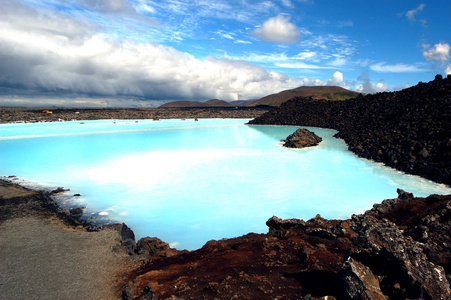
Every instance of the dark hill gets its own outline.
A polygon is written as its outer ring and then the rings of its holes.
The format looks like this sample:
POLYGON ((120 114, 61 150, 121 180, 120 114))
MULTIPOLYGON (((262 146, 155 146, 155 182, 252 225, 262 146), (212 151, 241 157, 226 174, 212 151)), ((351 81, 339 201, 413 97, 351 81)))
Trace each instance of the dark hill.
POLYGON ((252 103, 251 106, 263 105, 278 106, 290 99, 296 97, 310 97, 314 99, 337 100, 345 100, 357 97, 359 93, 347 90, 343 88, 336 86, 303 86, 294 89, 282 91, 282 92, 266 96, 252 103))
POLYGON ((161 108, 176 108, 197 107, 226 107, 231 106, 231 104, 223 100, 216 99, 212 99, 205 102, 195 101, 175 101, 167 103, 164 104, 159 107, 161 108))
POLYGON ((337 137, 342 138, 346 141, 350 150, 362 157, 369 158, 408 173, 420 175, 435 181, 451 184, 451 75, 444 79, 438 74, 433 82, 421 83, 413 87, 397 92, 386 92, 362 96, 346 101, 333 101, 317 100, 298 97, 282 104, 279 109, 270 111, 251 121, 250 124, 267 124, 313 126, 331 128, 339 130, 337 137))

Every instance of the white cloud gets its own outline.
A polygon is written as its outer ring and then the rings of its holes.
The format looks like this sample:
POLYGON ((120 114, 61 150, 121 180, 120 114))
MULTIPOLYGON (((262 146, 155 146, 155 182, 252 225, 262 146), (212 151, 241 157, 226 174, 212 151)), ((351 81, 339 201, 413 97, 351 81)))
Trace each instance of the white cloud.
POLYGON ((292 58, 297 59, 303 60, 310 59, 314 58, 317 54, 316 52, 312 51, 304 51, 299 53, 292 58))
POLYGON ((356 92, 363 93, 374 93, 385 92, 389 91, 389 87, 386 83, 380 82, 376 83, 372 82, 368 82, 361 85, 356 86, 354 89, 356 92))
POLYGON ((277 16, 269 19, 263 23, 262 27, 255 29, 252 33, 253 35, 266 41, 271 42, 283 44, 290 44, 298 42, 301 33, 297 26, 290 22, 290 17, 286 17, 282 15, 277 16))
POLYGON ((88 6, 92 7, 96 10, 103 12, 114 13, 125 13, 134 12, 135 10, 131 4, 128 1, 124 0, 82 0, 81 2, 88 6))
POLYGON ((416 20, 415 16, 424 9, 425 5, 424 4, 420 4, 417 8, 410 10, 406 13, 407 18, 412 21, 414 21, 416 20))
POLYGON ((448 64, 448 65, 445 71, 445 74, 449 75, 450 73, 451 75, 451 64, 448 64))
POLYGON ((226 54, 224 54, 224 58, 232 60, 241 60, 250 62, 265 63, 287 62, 290 58, 284 53, 273 53, 265 54, 253 53, 249 53, 241 56, 233 56, 226 54))
POLYGON ((388 84, 384 83, 384 81, 382 78, 379 82, 375 83, 370 80, 368 71, 363 71, 358 78, 358 81, 364 83, 354 87, 354 90, 361 93, 373 93, 384 92, 389 91, 389 87, 388 84))
POLYGON ((342 57, 337 57, 336 59, 331 62, 330 63, 331 66, 337 67, 341 67, 345 65, 346 65, 347 61, 348 60, 342 57))
POLYGON ((281 3, 285 6, 289 8, 293 8, 294 7, 291 1, 289 0, 281 0, 281 3))
POLYGON ((435 46, 429 49, 430 45, 423 45, 424 50, 423 53, 424 58, 429 61, 433 61, 437 63, 443 63, 449 59, 450 57, 450 52, 451 46, 447 43, 440 43, 433 45, 435 46))
POLYGON ((138 21, 146 23, 153 26, 157 26, 158 23, 144 16, 139 12, 154 12, 153 8, 142 2, 137 5, 138 11, 128 0, 78 0, 79 3, 83 5, 100 13, 109 14, 123 15, 129 17, 138 21))
POLYGON ((234 40, 235 39, 231 34, 227 33, 224 33, 220 35, 222 36, 222 37, 227 39, 234 40))
POLYGON ((61 93, 114 97, 119 96, 142 97, 150 99, 200 99, 217 98, 227 100, 234 100, 252 98, 269 94, 275 91, 296 87, 302 82, 298 79, 292 79, 283 74, 272 72, 246 62, 209 57, 204 62, 189 54, 177 51, 173 48, 151 43, 139 43, 127 40, 119 42, 102 34, 83 35, 82 38, 69 38, 62 36, 57 29, 66 22, 60 24, 51 20, 41 19, 41 25, 26 31, 19 28, 22 23, 2 22, 0 26, 7 28, 0 37, 0 74, 8 74, 0 77, 0 86, 19 92, 23 90, 50 91, 61 93), (45 32, 42 27, 48 28, 45 32))
POLYGON ((420 67, 416 65, 409 65, 402 63, 400 63, 392 65, 388 65, 384 62, 374 64, 369 67, 372 70, 376 72, 385 73, 396 73, 417 72, 424 72, 429 70, 420 67))
POLYGON ((330 79, 326 81, 326 85, 333 86, 331 85, 337 86, 342 84, 343 82, 343 73, 337 71, 332 75, 334 76, 330 79))
POLYGON ((369 59, 360 59, 356 61, 356 65, 362 67, 366 67, 370 65, 372 61, 369 59))
POLYGON ((309 64, 301 62, 287 62, 283 63, 275 63, 276 66, 284 68, 295 69, 333 69, 336 67, 332 66, 322 66, 314 64, 309 64))
POLYGON ((253 44, 249 41, 239 40, 235 40, 234 43, 241 44, 253 44))
POLYGON ((135 9, 139 12, 151 13, 155 13, 156 11, 155 9, 143 0, 139 0, 136 6, 135 5, 135 9))

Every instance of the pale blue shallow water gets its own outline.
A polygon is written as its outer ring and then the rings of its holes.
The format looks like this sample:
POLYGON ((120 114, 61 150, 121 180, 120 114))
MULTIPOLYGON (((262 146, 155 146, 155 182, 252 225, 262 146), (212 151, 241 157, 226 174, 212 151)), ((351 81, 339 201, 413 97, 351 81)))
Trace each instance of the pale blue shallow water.
POLYGON ((84 205, 88 207, 86 214, 101 218, 106 216, 115 221, 124 222, 133 229, 137 237, 156 236, 180 249, 197 249, 209 240, 236 237, 250 232, 267 233, 266 220, 271 217, 310 219, 319 213, 326 218, 348 218, 354 213, 360 213, 385 199, 396 198, 396 188, 401 188, 418 196, 433 194, 451 194, 451 188, 415 176, 407 175, 373 162, 359 158, 350 152, 343 141, 332 137, 335 131, 317 128, 309 128, 324 139, 318 147, 300 150, 282 148, 279 141, 299 128, 291 126, 253 126, 243 125, 249 120, 237 119, 201 119, 197 122, 193 120, 163 120, 115 121, 111 120, 74 122, 0 125, 0 174, 4 176, 12 175, 50 187, 62 186, 71 189, 62 205, 67 207, 84 205), (73 193, 80 193, 82 197, 70 198, 73 193))

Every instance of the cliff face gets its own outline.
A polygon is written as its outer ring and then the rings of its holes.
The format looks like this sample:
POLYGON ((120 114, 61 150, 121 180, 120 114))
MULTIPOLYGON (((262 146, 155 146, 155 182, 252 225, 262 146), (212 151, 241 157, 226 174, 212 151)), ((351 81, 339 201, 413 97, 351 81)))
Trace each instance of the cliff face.
POLYGON ((372 94, 341 102, 333 102, 321 100, 315 100, 298 97, 282 104, 279 109, 270 111, 251 121, 250 124, 265 124, 311 126, 339 129, 337 136, 345 140, 350 150, 360 156, 384 163, 399 170, 425 177, 435 181, 451 184, 451 124, 450 120, 451 112, 451 75, 444 79, 438 75, 435 80, 428 83, 420 83, 416 86, 397 92, 372 94))
POLYGON ((123 294, 123 299, 318 299, 327 295, 331 299, 450 299, 451 291, 447 280, 451 279, 451 196, 432 195, 426 198, 415 198, 411 194, 398 189, 398 198, 384 201, 362 215, 356 215, 347 220, 326 220, 318 216, 308 221, 295 219, 283 220, 276 217, 270 218, 267 223, 270 231, 266 234, 250 234, 236 238, 209 242, 199 250, 190 252, 178 252, 160 243, 159 251, 152 250, 149 262, 134 273, 123 294))

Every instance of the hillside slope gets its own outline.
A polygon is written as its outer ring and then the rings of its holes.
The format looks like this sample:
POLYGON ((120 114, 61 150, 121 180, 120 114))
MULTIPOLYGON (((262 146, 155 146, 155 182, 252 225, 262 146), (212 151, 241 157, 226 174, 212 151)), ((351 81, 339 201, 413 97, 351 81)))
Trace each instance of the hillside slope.
POLYGON ((294 89, 282 91, 282 92, 266 96, 252 103, 251 106, 262 105, 278 106, 292 98, 297 97, 310 97, 314 99, 337 100, 345 100, 357 97, 359 93, 347 90, 343 88, 336 86, 303 86, 294 89))
POLYGON ((345 140, 350 150, 360 156, 378 161, 402 171, 413 174, 420 175, 435 181, 451 184, 451 75, 444 79, 439 74, 434 81, 427 83, 420 83, 416 86, 397 92, 388 92, 368 95, 342 102, 306 99, 301 97, 295 98, 281 105, 279 109, 270 111, 251 121, 250 124, 267 124, 313 126, 331 128, 339 130, 337 136, 345 140))

